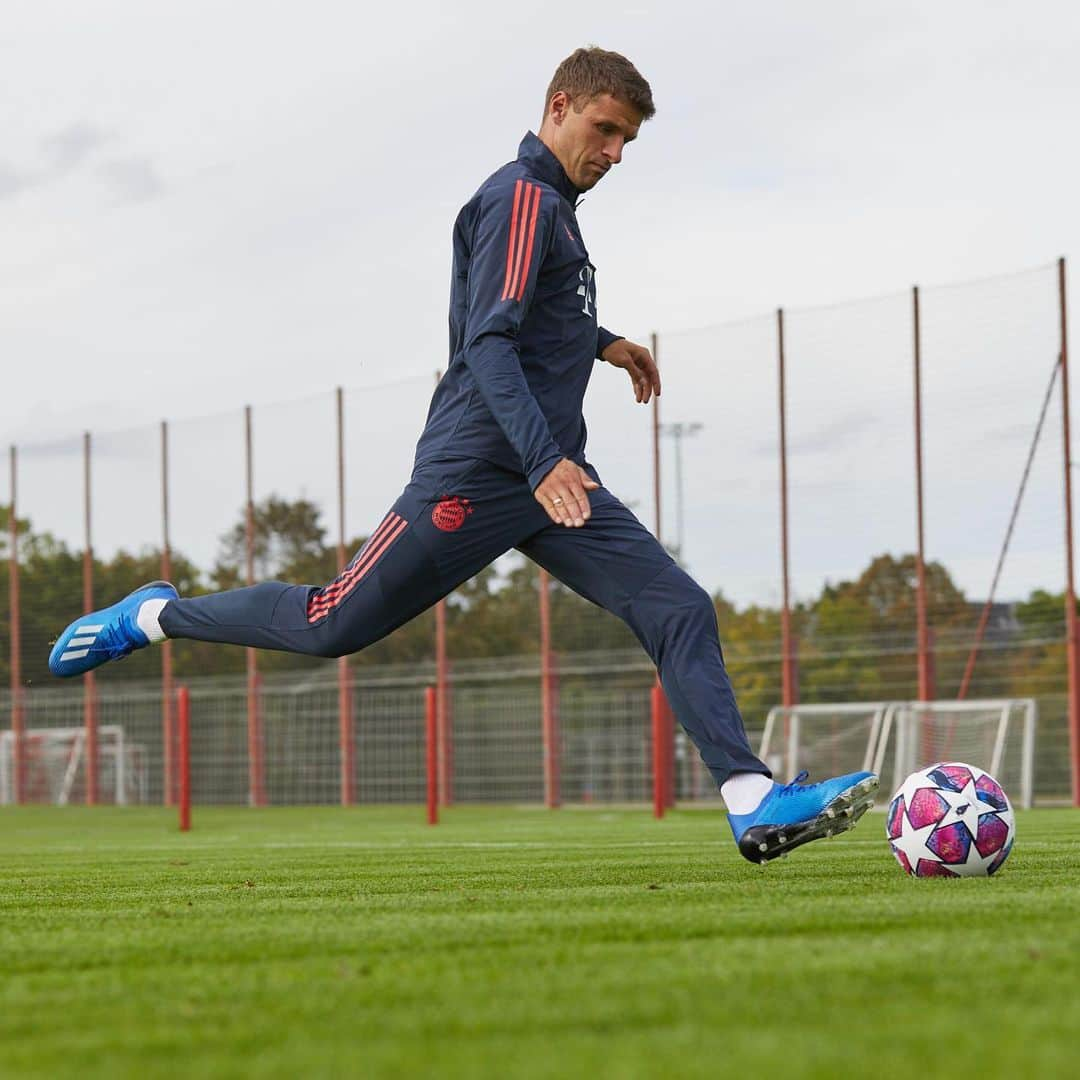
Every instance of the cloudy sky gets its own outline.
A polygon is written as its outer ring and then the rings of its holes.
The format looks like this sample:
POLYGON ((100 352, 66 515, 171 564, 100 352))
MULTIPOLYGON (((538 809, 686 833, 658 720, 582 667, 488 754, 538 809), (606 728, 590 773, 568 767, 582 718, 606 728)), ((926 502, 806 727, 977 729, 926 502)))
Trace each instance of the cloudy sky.
MULTIPOLYGON (((554 8, 500 4, 6 2, 0 27, 0 442, 51 443, 88 427, 102 432, 357 387, 354 415, 363 415, 364 389, 415 375, 414 393, 395 396, 394 437, 382 443, 377 476, 365 490, 380 505, 370 516, 357 509, 350 531, 362 532, 402 483, 429 379, 445 361, 450 230, 457 209, 497 165, 511 157, 525 128, 537 127, 544 89, 556 63, 577 45, 592 42, 625 52, 651 81, 659 112, 579 212, 587 243, 599 270, 601 321, 634 337, 657 329, 683 343, 668 359, 669 418, 706 425, 684 454, 688 559, 709 587, 724 586, 741 599, 775 597, 774 423, 769 314, 895 294, 897 307, 862 306, 849 322, 871 334, 893 323, 895 365, 907 364, 905 289, 1048 265, 1059 255, 1080 256, 1080 150, 1073 135, 1080 100, 1080 16, 1074 3, 609 3, 554 8), (758 413, 734 399, 746 372, 708 361, 713 346, 680 331, 724 323, 713 342, 751 339, 760 364, 758 413)), ((862 441, 874 446, 886 428, 895 452, 898 488, 863 478, 865 500, 849 487, 822 499, 828 513, 803 512, 796 587, 812 592, 821 578, 859 570, 855 562, 895 537, 894 550, 910 549, 909 438, 896 416, 874 412, 884 385, 910 414, 910 384, 893 368, 860 391, 842 363, 823 380, 805 366, 806 402, 792 449, 805 461, 806 508, 818 482, 847 472, 862 441), (839 557, 835 538, 871 518, 884 528, 839 557)), ((1048 276, 1020 301, 1009 323, 1017 349, 995 350, 998 293, 979 294, 986 345, 971 361, 998 411, 955 442, 974 475, 964 480, 980 548, 961 575, 973 593, 983 592, 1053 356, 1053 326, 1029 334, 1013 323, 1053 319, 1044 311, 1048 276), (986 466, 973 448, 983 436, 1011 448, 999 468, 986 466), (1023 364, 1025 395, 1013 413, 1009 369, 1023 364)), ((649 517, 646 457, 620 451, 647 429, 616 372, 599 371, 590 392, 594 460, 649 517)), ((1021 591, 1046 571, 1051 550, 1061 546, 1049 503, 1031 545, 1021 591)), ((813 339, 827 369, 834 351, 822 342, 843 340, 852 358, 861 346, 844 330, 806 314, 807 356, 813 339)), ((958 533, 949 549, 945 510, 956 500, 943 483, 937 488, 939 555, 960 561, 966 556, 958 533)), ((64 533, 68 493, 23 501, 64 533)), ((281 422, 274 449, 295 462, 306 427, 281 422)), ((198 555, 218 519, 177 527, 198 555)), ((943 433, 973 411, 962 402, 943 414, 943 433)), ((101 547, 116 539, 116 521, 95 521, 101 547)), ((223 495, 222 521, 235 511, 232 493, 223 495)))

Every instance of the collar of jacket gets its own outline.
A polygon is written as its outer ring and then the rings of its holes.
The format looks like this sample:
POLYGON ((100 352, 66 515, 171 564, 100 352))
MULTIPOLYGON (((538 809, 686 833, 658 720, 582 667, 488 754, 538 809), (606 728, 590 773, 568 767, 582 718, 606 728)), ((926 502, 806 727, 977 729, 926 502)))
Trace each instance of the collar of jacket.
POLYGON ((526 163, 533 174, 553 187, 573 206, 582 193, 571 181, 556 157, 546 145, 532 132, 528 131, 519 145, 517 160, 526 163))

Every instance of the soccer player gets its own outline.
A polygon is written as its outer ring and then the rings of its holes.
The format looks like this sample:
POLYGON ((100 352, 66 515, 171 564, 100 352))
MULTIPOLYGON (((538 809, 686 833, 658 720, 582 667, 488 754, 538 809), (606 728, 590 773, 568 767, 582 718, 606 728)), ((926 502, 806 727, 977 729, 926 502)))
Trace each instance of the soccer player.
POLYGON ((324 587, 269 582, 212 595, 182 599, 168 582, 155 582, 71 624, 51 649, 50 668, 58 676, 75 676, 165 638, 186 638, 333 657, 359 651, 422 612, 512 547, 522 552, 579 594, 624 619, 656 665, 668 700, 721 790, 739 849, 750 861, 763 862, 813 839, 848 829, 871 804, 878 779, 868 772, 851 774, 812 785, 773 783, 768 769, 751 751, 723 661, 713 603, 627 508, 606 489, 585 454, 586 432, 581 403, 597 359, 627 371, 637 403, 647 403, 662 387, 651 352, 602 327, 597 320, 595 272, 576 216, 577 201, 621 161, 625 149, 655 112, 650 86, 627 58, 595 47, 578 49, 558 66, 547 92, 539 134, 526 133, 515 159, 493 173, 462 208, 453 231, 449 367, 433 395, 409 484, 347 568, 324 587))

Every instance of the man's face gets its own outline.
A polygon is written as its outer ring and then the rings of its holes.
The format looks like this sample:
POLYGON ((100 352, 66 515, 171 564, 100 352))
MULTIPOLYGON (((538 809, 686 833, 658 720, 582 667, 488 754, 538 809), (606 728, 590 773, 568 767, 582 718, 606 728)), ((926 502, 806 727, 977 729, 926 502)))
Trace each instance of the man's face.
POLYGON ((624 146, 636 138, 643 117, 633 107, 608 94, 594 98, 577 111, 569 98, 563 92, 553 95, 545 125, 550 131, 550 146, 573 184, 581 191, 589 190, 605 175, 610 167, 620 162, 624 146))

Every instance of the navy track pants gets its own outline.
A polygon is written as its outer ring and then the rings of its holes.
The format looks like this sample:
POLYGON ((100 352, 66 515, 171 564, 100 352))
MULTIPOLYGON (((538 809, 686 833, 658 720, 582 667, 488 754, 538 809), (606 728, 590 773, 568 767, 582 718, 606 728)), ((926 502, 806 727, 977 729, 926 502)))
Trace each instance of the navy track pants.
POLYGON ((621 502, 603 487, 589 493, 592 516, 581 529, 552 524, 522 476, 477 459, 418 466, 407 488, 352 562, 333 582, 321 587, 270 582, 207 596, 169 601, 159 619, 168 636, 335 657, 360 651, 419 614, 509 550, 516 548, 580 595, 625 620, 656 665, 668 700, 719 785, 734 771, 769 772, 751 750, 722 657, 714 608, 708 594, 677 566, 660 544, 621 502))

